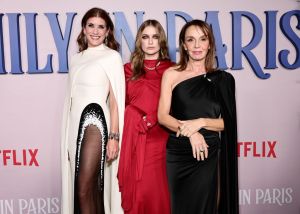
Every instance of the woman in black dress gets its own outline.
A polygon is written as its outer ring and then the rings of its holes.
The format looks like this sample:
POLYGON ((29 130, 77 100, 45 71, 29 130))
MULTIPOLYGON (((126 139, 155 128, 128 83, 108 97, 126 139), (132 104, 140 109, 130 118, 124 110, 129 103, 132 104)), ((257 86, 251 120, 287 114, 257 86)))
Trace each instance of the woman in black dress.
POLYGON ((194 20, 184 25, 181 31, 179 40, 180 48, 180 60, 177 65, 167 70, 163 75, 158 114, 158 121, 172 131, 167 142, 167 168, 169 187, 171 195, 172 214, 238 214, 238 181, 236 148, 237 142, 235 91, 235 83, 233 75, 215 68, 215 43, 211 28, 208 24, 200 20, 194 20))

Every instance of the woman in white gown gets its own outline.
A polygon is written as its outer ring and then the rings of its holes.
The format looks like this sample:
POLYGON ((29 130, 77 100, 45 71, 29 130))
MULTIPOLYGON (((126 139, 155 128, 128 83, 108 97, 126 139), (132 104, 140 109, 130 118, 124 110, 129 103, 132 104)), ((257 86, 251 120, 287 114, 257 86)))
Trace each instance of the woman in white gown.
POLYGON ((62 214, 79 213, 104 213, 104 206, 106 214, 114 213, 118 214, 123 213, 121 206, 120 195, 116 175, 118 166, 118 154, 120 147, 119 143, 123 124, 125 85, 122 59, 117 51, 118 45, 113 35, 114 27, 112 22, 106 11, 99 8, 92 8, 83 16, 81 24, 82 29, 77 39, 79 49, 79 53, 75 54, 71 59, 68 83, 68 87, 64 109, 61 152, 62 170, 62 214))

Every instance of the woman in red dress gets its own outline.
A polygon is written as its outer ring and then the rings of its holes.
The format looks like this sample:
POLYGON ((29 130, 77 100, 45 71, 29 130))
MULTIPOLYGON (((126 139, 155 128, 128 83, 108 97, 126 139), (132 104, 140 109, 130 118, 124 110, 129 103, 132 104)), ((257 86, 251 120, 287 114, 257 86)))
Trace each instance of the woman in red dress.
POLYGON ((169 134, 157 123, 157 112, 160 93, 161 78, 164 71, 173 64, 169 59, 167 44, 165 33, 160 23, 155 20, 146 20, 140 27, 137 33, 135 44, 135 49, 131 56, 131 62, 124 65, 126 82, 126 105, 124 127, 118 174, 119 184, 122 200, 122 204, 125 214, 166 214, 170 213, 170 205, 168 188, 166 170, 166 142, 169 134))

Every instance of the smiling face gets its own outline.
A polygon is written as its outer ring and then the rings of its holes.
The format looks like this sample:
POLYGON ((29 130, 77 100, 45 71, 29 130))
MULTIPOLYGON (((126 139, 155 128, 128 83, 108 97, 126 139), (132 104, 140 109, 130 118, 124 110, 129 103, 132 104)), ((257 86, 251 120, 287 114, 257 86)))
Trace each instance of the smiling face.
POLYGON ((106 36, 108 35, 109 29, 107 29, 106 23, 103 18, 97 17, 92 17, 88 19, 86 25, 83 30, 87 40, 88 47, 95 47, 101 45, 104 41, 106 36))
POLYGON ((193 25, 189 27, 188 27, 185 34, 184 42, 183 44, 184 48, 188 54, 190 60, 198 61, 202 61, 204 62, 208 52, 210 48, 209 40, 207 36, 201 29, 200 27, 193 25))
POLYGON ((154 26, 148 25, 150 26, 145 27, 141 34, 141 47, 144 54, 145 59, 158 59, 159 57, 160 46, 159 42, 160 36, 157 30, 154 26))

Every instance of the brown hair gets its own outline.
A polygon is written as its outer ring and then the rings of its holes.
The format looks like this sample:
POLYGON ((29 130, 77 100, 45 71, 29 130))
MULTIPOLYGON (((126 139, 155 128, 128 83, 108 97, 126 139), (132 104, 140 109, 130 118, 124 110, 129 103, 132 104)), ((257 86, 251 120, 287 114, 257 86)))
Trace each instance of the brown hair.
POLYGON ((180 59, 178 63, 177 64, 178 68, 175 70, 182 71, 186 69, 189 58, 187 51, 184 48, 185 35, 187 30, 190 26, 195 26, 200 28, 207 37, 209 41, 210 48, 205 59, 205 66, 206 72, 211 72, 215 70, 215 42, 212 30, 209 24, 201 20, 196 19, 186 23, 181 30, 179 37, 179 43, 180 59))
POLYGON ((79 47, 79 52, 80 52, 87 49, 88 47, 87 40, 86 42, 85 36, 83 31, 86 25, 89 18, 95 17, 99 17, 103 19, 105 21, 106 25, 107 28, 109 32, 108 32, 106 45, 110 48, 116 50, 120 49, 119 48, 119 45, 114 36, 114 27, 113 23, 111 19, 106 11, 100 8, 91 8, 91 9, 87 11, 83 17, 81 22, 81 26, 82 28, 80 33, 77 38, 77 42, 79 47))
POLYGON ((143 68, 144 53, 141 46, 142 34, 145 28, 149 26, 153 26, 158 31, 159 37, 159 43, 160 47, 159 56, 158 60, 164 60, 169 59, 167 40, 164 29, 161 25, 157 20, 150 19, 145 21, 144 21, 139 28, 136 36, 135 45, 135 49, 133 53, 131 55, 131 60, 130 58, 131 63, 131 67, 133 71, 133 73, 131 79, 137 79, 143 75, 145 74, 145 70, 143 68))

